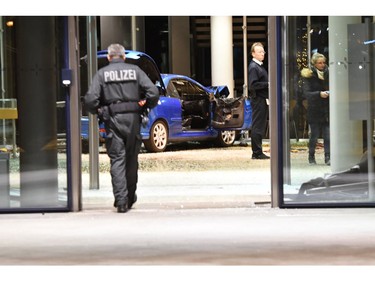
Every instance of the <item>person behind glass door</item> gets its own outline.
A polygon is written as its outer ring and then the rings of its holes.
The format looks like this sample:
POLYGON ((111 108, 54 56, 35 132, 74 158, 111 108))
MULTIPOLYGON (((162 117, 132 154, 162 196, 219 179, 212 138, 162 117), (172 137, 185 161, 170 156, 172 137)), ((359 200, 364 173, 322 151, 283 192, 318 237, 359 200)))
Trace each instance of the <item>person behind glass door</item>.
POLYGON ((305 68, 301 70, 301 75, 303 78, 303 92, 307 102, 307 118, 310 128, 310 132, 308 149, 309 149, 308 161, 310 165, 316 165, 315 151, 318 138, 321 132, 324 142, 324 160, 326 165, 330 165, 330 135, 329 112, 329 72, 326 63, 326 57, 322 54, 318 53, 314 53, 311 59, 311 68, 305 68))
POLYGON ((263 62, 265 55, 263 44, 259 42, 255 42, 251 47, 252 59, 249 64, 248 71, 249 95, 251 103, 252 109, 251 141, 252 152, 252 159, 269 159, 270 157, 263 153, 262 144, 262 139, 266 129, 268 116, 268 109, 269 87, 268 74, 263 65, 263 62))

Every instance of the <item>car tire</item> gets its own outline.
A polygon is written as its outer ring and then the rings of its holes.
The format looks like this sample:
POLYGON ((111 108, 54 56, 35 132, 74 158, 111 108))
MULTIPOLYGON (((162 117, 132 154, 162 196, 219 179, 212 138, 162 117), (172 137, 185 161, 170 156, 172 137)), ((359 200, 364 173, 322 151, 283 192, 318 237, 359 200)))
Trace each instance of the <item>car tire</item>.
POLYGON ((220 131, 217 137, 216 142, 217 145, 223 147, 228 147, 233 145, 236 139, 236 131, 234 130, 230 131, 220 131))
POLYGON ((150 137, 148 140, 144 140, 144 145, 147 151, 152 152, 164 152, 168 143, 168 129, 166 125, 163 121, 156 121, 152 126, 150 132, 150 137))

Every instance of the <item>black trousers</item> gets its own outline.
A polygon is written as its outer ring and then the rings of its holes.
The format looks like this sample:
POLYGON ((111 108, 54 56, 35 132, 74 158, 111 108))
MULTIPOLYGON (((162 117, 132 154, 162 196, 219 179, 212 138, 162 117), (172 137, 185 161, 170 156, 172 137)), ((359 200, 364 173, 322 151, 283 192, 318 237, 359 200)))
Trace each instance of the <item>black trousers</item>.
POLYGON ((106 144, 107 153, 110 159, 111 168, 110 169, 112 181, 113 192, 115 200, 114 206, 123 205, 127 200, 128 197, 132 202, 137 188, 138 176, 138 157, 141 145, 141 137, 139 132, 120 133, 116 130, 111 129, 111 132, 107 135, 106 144))
POLYGON ((309 147, 309 154, 314 156, 317 142, 321 132, 323 134, 322 135, 324 143, 324 153, 329 155, 330 153, 330 127, 328 122, 310 122, 309 124, 310 128, 309 147))
POLYGON ((263 153, 262 146, 262 139, 265 132, 267 126, 268 114, 268 106, 265 98, 257 97, 251 99, 252 113, 251 139, 251 143, 252 149, 254 155, 259 155, 263 153))

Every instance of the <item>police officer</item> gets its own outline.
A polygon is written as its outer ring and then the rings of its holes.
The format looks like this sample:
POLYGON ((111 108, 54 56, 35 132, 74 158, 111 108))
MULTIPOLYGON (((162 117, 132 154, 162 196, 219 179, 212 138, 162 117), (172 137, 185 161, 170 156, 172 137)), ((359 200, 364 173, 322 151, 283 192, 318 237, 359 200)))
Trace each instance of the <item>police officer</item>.
POLYGON ((114 205, 119 213, 124 213, 128 211, 137 200, 136 195, 138 176, 138 156, 141 145, 140 125, 141 127, 141 109, 155 107, 159 99, 159 93, 157 88, 143 71, 136 65, 125 63, 125 48, 119 44, 111 44, 108 48, 108 53, 107 57, 109 65, 99 69, 95 76, 84 99, 85 105, 90 113, 97 114, 104 120, 107 135, 106 140, 106 145, 107 153, 110 159, 111 167, 111 174, 114 198, 115 198, 114 205))

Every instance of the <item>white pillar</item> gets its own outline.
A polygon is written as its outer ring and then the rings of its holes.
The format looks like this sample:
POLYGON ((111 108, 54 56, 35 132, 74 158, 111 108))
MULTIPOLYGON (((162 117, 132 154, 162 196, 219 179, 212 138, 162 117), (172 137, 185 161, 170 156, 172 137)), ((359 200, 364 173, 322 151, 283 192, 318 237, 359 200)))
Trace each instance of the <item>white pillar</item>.
POLYGON ((341 171, 352 166, 359 161, 362 154, 362 122, 357 120, 351 120, 349 117, 349 101, 348 68, 346 64, 348 56, 348 48, 347 25, 361 22, 361 16, 355 16, 347 17, 341 16, 329 16, 329 41, 330 93, 330 124, 331 146, 331 167, 333 172, 341 171))
POLYGON ((211 65, 212 85, 214 86, 227 85, 229 89, 230 93, 230 98, 234 96, 233 52, 232 18, 231 16, 211 16, 211 65))

